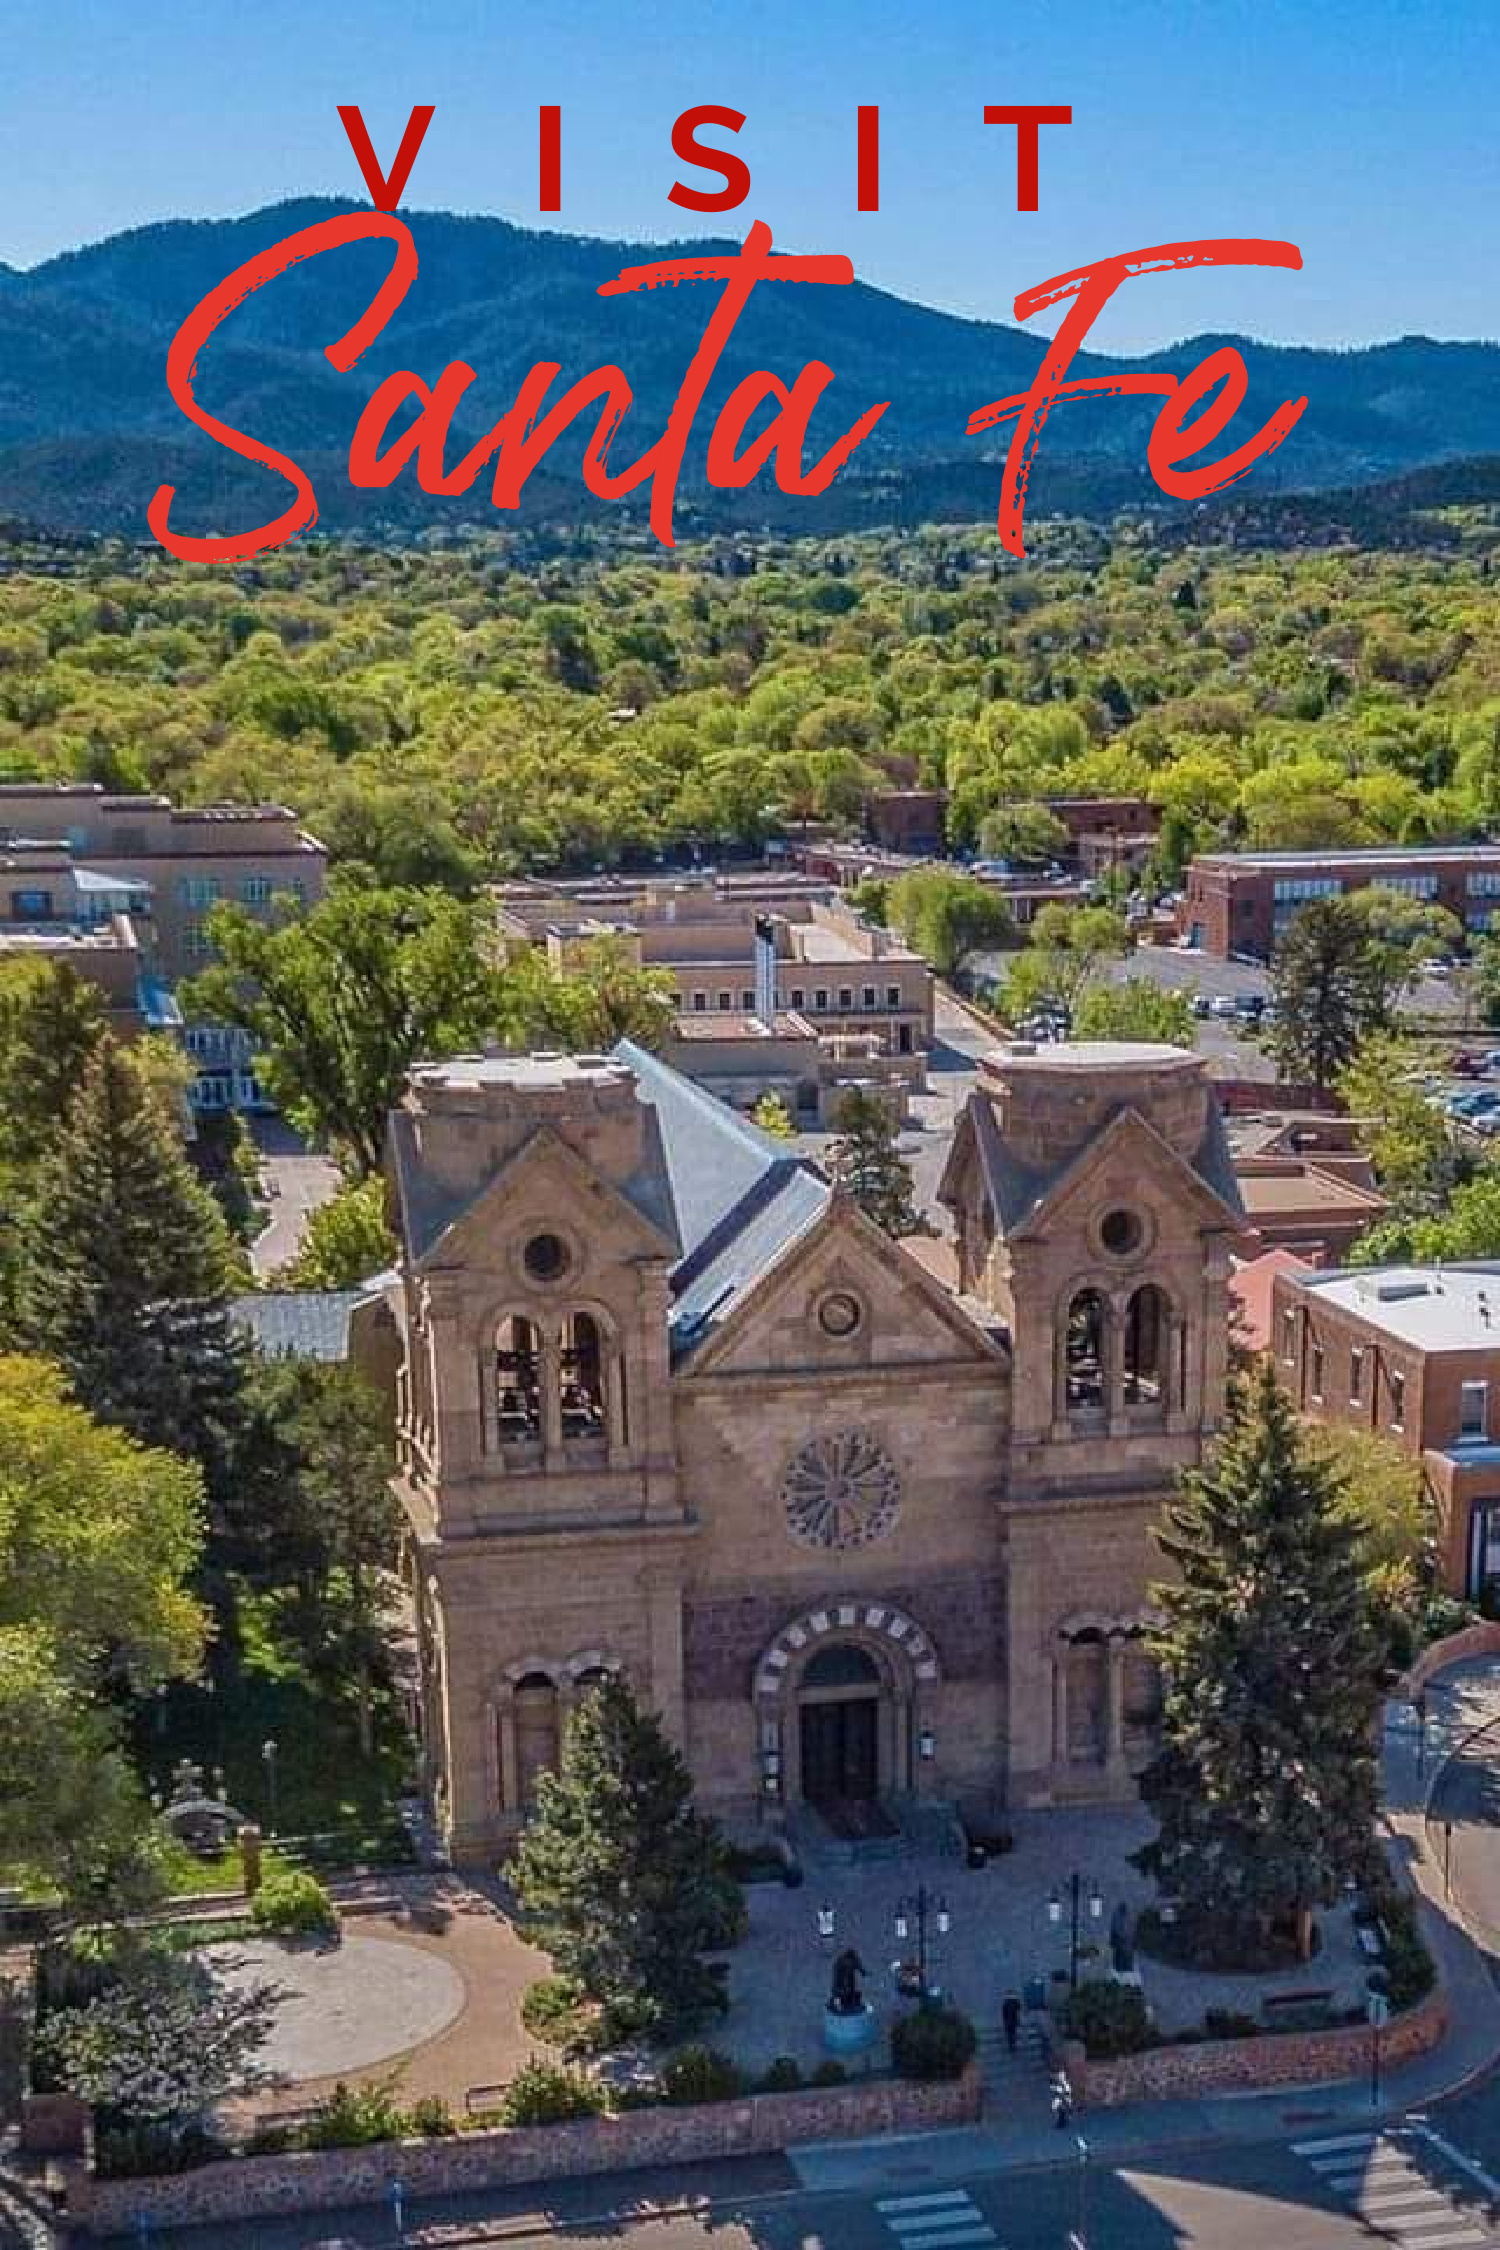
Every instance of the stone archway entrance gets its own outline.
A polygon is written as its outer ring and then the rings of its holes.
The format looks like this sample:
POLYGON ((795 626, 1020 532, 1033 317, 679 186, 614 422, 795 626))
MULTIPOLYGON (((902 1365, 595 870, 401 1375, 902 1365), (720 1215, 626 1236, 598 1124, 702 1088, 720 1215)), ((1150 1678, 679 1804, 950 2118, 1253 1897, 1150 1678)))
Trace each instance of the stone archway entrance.
POLYGON ((805 1800, 838 1822, 856 1818, 855 1809, 873 1804, 881 1793, 882 1674, 870 1652, 854 1643, 842 1642, 820 1650, 804 1668, 797 1694, 801 1792, 805 1800))

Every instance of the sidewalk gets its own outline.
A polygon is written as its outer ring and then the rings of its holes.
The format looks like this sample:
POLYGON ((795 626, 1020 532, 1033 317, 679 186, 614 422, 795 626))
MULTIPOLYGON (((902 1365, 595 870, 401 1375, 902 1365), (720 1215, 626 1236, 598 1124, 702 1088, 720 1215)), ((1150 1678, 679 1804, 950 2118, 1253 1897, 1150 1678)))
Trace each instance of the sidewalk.
POLYGON ((1443 1896, 1442 1872, 1428 1852, 1423 1815, 1433 1784, 1455 1747, 1479 1728, 1500 1721, 1500 1658, 1486 1657, 1455 1665, 1429 1685, 1425 1751, 1420 1753, 1418 1720, 1409 1705, 1387 1705, 1383 1765, 1389 1849, 1422 1896, 1421 1921, 1450 2002, 1450 2030, 1434 2052, 1384 2074, 1379 2108, 1372 2107, 1368 2079, 1359 2079, 1091 2111, 1081 2107, 1068 2132, 1028 2119, 992 2118, 980 2127, 899 2143, 863 2143, 789 2151, 792 2166, 807 2188, 831 2191, 947 2183, 1030 2166, 1078 2163, 1080 2135, 1092 2159, 1107 2164, 1191 2145, 1299 2138, 1310 2129, 1366 2129, 1377 2120, 1389 2125, 1455 2091, 1500 2061, 1500 1996, 1492 1957, 1474 1941, 1443 1896))

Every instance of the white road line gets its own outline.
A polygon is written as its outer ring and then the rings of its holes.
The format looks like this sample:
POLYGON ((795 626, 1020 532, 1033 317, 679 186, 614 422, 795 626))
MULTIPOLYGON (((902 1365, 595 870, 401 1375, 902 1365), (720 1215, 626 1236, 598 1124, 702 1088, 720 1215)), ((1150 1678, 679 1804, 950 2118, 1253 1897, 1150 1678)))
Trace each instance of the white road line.
POLYGON ((971 2199, 965 2190, 957 2190, 927 2193, 877 2200, 875 2208, 882 2216, 947 2206, 961 2205, 972 2208, 971 2199))
POLYGON ((1341 2136, 1291 2144, 1291 2153, 1303 2157, 1312 2158, 1337 2152, 1359 2148, 1370 2148, 1375 2145, 1376 2135, 1372 2133, 1356 2133, 1341 2136))
POLYGON ((999 2250, 998 2239, 991 2227, 976 2213, 974 2221, 967 2224, 963 2231, 946 2231, 940 2234, 902 2237, 906 2250, 964 2250, 964 2246, 972 2246, 972 2250, 999 2250))
POLYGON ((955 2229, 989 2224, 977 2207, 970 2202, 967 2208, 886 2218, 886 2223, 905 2245, 917 2236, 937 2238, 948 2235, 955 2229))
POLYGON ((1404 2229, 1395 2232, 1394 2239, 1401 2245, 1411 2244, 1411 2250, 1457 2250, 1457 2246, 1489 2245, 1494 2240, 1492 2236, 1474 2227, 1467 2225, 1439 2233, 1422 2230, 1415 2236, 1404 2229))
POLYGON ((1452 2201, 1433 2189, 1421 2191, 1408 2191, 1387 2196, 1359 2199, 1354 2206, 1362 2216, 1389 2218, 1400 2227, 1417 2223, 1417 2214, 1426 2209, 1433 2223, 1453 2220, 1456 2214, 1452 2201), (1411 2213, 1411 2219, 1398 2217, 1401 2212, 1411 2213))

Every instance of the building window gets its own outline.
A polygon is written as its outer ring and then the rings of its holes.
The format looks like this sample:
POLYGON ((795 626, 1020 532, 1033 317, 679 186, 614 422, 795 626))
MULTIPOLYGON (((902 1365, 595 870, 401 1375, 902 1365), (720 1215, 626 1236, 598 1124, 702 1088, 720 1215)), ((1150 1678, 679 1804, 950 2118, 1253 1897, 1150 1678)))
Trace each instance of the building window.
POLYGON ((1471 896, 1500 898, 1500 872, 1486 872, 1472 873, 1467 877, 1466 888, 1471 896))
POLYGON ((1164 1292, 1153 1284, 1145 1284, 1132 1294, 1126 1314, 1123 1357, 1125 1402, 1129 1405, 1165 1403, 1168 1387, 1169 1308, 1164 1292))
POLYGON ((900 984, 889 984, 886 989, 886 1007, 891 1010, 899 1010, 902 1005, 902 994, 900 984))
POLYGON ((1402 1430, 1405 1425, 1405 1376, 1393 1371, 1389 1378, 1391 1406, 1390 1424, 1393 1429, 1402 1430))
POLYGON ((732 1009, 732 992, 727 989, 721 989, 717 992, 716 999, 718 1012, 729 1013, 732 1009))
POLYGON ((829 1005, 829 993, 827 988, 816 988, 814 994, 814 1007, 816 1012, 827 1012, 829 1005))
POLYGON ((865 985, 862 991, 862 1000, 863 1008, 867 1011, 872 1011, 876 1009, 878 1004, 877 988, 873 985, 865 985))
POLYGON ((1294 1364, 1296 1359, 1297 1329, 1297 1313, 1291 1309, 1284 1309, 1281 1318, 1281 1354, 1284 1364, 1294 1364))
POLYGON ((1352 1405, 1358 1405, 1362 1402, 1363 1388, 1364 1352, 1362 1348, 1354 1347, 1350 1353, 1349 1380, 1349 1400, 1352 1405))
POLYGON ((1460 1390, 1460 1421, 1459 1434, 1461 1442, 1482 1442, 1488 1437, 1488 1382, 1483 1380, 1462 1382, 1460 1390))
POLYGON ((263 875, 248 875, 241 882, 241 897, 244 904, 253 908, 267 905, 274 892, 270 877, 263 875))
POLYGON ((693 991, 691 998, 693 1012, 702 1013, 707 1011, 707 993, 701 989, 693 991))
POLYGON ((1324 1392, 1324 1351, 1322 1345, 1316 1343, 1312 1346, 1310 1358, 1311 1398, 1318 1403, 1322 1403, 1324 1392))
POLYGON ((207 931, 201 922, 193 922, 186 925, 183 934, 184 951, 190 958, 199 959, 206 958, 212 951, 207 931))
POLYGON ((793 987, 791 991, 790 1000, 791 1008, 795 1011, 803 1011, 805 1004, 805 993, 804 988, 793 987))
POLYGON ((1105 1342, 1106 1304, 1100 1292, 1086 1288, 1075 1296, 1068 1308, 1065 1347, 1065 1402, 1068 1410, 1099 1410, 1105 1406, 1105 1342))
POLYGON ((602 1348, 598 1324, 588 1312, 571 1313, 565 1322, 560 1364, 561 1431, 565 1440, 602 1436, 605 1426, 605 1402, 602 1348))
POLYGON ((497 1335, 496 1362, 496 1394, 497 1432, 501 1446, 539 1442, 542 1435, 541 1358, 538 1334, 533 1322, 521 1316, 508 1316, 501 1321, 497 1335))
POLYGON ((840 987, 838 994, 838 1003, 840 1012, 852 1012, 854 1004, 853 987, 840 987))
POLYGON ((221 885, 216 877, 183 877, 178 880, 177 888, 179 903, 191 909, 203 909, 217 902, 221 895, 221 885))
POLYGON ((750 1013, 754 1011, 756 1002, 756 996, 753 989, 742 989, 741 996, 741 1007, 743 1012, 750 1013))
POLYGON ((38 921, 51 919, 53 910, 53 895, 50 890, 30 889, 19 889, 12 893, 12 911, 16 919, 26 921, 38 921))

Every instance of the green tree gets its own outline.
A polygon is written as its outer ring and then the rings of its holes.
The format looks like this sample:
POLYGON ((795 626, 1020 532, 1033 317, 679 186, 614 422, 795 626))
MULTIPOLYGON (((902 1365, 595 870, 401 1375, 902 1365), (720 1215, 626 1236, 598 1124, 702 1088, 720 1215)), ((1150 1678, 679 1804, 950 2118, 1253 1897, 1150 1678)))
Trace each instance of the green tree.
POLYGON ((1377 883, 1349 893, 1347 903, 1363 927, 1368 947, 1367 974, 1377 1023, 1388 1025, 1398 1005, 1428 961, 1451 953, 1463 944, 1463 930, 1455 915, 1437 904, 1412 897, 1377 883))
POLYGON ((1002 986, 999 1005, 1007 1020, 1018 1023, 1041 1008, 1059 1008, 1071 1014, 1108 961, 1130 953, 1132 941, 1127 924, 1112 908, 1101 906, 1070 907, 1054 902, 1040 907, 1030 927, 1028 947, 1012 967, 1002 986))
POLYGON ((546 1028, 574 1052, 606 1052, 623 1038, 654 1052, 661 1049, 676 1022, 675 985, 668 971, 641 965, 620 940, 603 936, 580 947, 567 973, 556 981, 551 1001, 538 1003, 547 1019, 546 1028))
POLYGON ((828 1152, 828 1170, 836 1186, 846 1192, 875 1223, 893 1237, 925 1232, 927 1226, 916 1206, 913 1173, 899 1150, 896 1128, 888 1107, 879 1093, 856 1087, 843 1094, 834 1115, 838 1135, 828 1152))
POLYGON ((97 987, 84 982, 67 963, 21 958, 0 961, 0 1177, 30 1167, 45 1153, 87 1064, 100 1046, 106 1028, 103 998, 97 987))
POLYGON ((1424 1067, 1420 1052, 1409 1042, 1387 1033, 1375 1033, 1366 1038, 1337 1080, 1337 1091, 1349 1114, 1359 1122, 1360 1136, 1382 1190, 1400 1207, 1414 1211, 1442 1195, 1452 1183, 1457 1157, 1448 1123, 1419 1083, 1424 1067))
POLYGON ((1014 931, 1009 910, 1000 894, 977 879, 942 869, 922 868, 899 877, 890 885, 887 904, 889 921, 940 976, 955 976, 975 953, 1006 944, 1014 931))
POLYGON ((196 1018, 243 1027, 255 1044, 270 1092, 300 1129, 340 1150, 357 1176, 379 1170, 387 1122, 414 1062, 448 1053, 472 1051, 506 1023, 504 977, 488 954, 482 908, 432 892, 379 890, 339 883, 309 914, 270 924, 233 905, 219 906, 209 920, 219 961, 186 989, 185 1000, 196 1018))
POLYGON ((1365 1036, 1384 1025, 1383 972, 1371 939, 1366 915, 1349 898, 1331 897, 1310 902, 1293 917, 1272 955, 1271 989, 1275 1010, 1270 1046, 1282 1076, 1327 1090, 1352 1063, 1365 1036))
POLYGON ((1473 1176, 1455 1188, 1445 1208, 1430 1215, 1397 1214, 1382 1221, 1362 1235, 1351 1253, 1350 1263, 1366 1266, 1412 1262, 1425 1264, 1500 1259, 1500 1165, 1486 1161, 1473 1176))
POLYGON ((384 1183, 375 1177, 344 1183, 328 1201, 311 1211, 297 1255, 272 1278, 276 1286, 298 1291, 336 1291, 354 1287, 394 1263, 398 1245, 386 1221, 384 1183))
POLYGON ((93 1912, 143 1903, 155 1874, 147 1808, 118 1742, 117 1714, 122 1695, 146 1693, 172 1676, 196 1671, 203 1647, 206 1620, 186 1586, 202 1549, 202 1481, 193 1466, 93 1420, 69 1395, 59 1369, 38 1359, 0 1358, 0 1801, 6 1809, 0 1849, 4 1862, 56 1883, 74 1911, 93 1912))
POLYGON ((1234 1397, 1228 1426, 1207 1466, 1184 1476, 1158 1541, 1178 1575, 1155 1593, 1165 1620, 1150 1644, 1165 1678, 1161 1751, 1141 1781, 1141 1794, 1159 1829, 1138 1862, 1179 1905, 1186 1931, 1208 1956, 1259 1959, 1274 1924, 1294 1924, 1305 1954, 1313 1908, 1334 1902, 1346 1877, 1362 1878, 1375 1857, 1376 1725, 1381 1693, 1380 1656, 1354 1525, 1337 1479, 1303 1440, 1268 1359, 1234 1397))
POLYGON ((702 1956, 736 1934, 744 1911, 719 1831, 693 1809, 691 1780, 681 1755, 622 1682, 609 1678, 583 1696, 568 1722, 558 1773, 540 1776, 535 1814, 523 1834, 512 1866, 516 1892, 561 1972, 591 1998, 670 2034, 690 2028, 723 2001, 720 1989, 702 1956))
POLYGON ((19 1225, 15 1328, 23 1347, 59 1363, 86 1409, 143 1440, 199 1459, 216 1494, 223 1487, 235 1424, 241 1355, 230 1332, 228 1309, 229 1243, 219 1208, 193 1175, 148 1072, 134 1054, 107 1039, 90 1062, 48 1154, 37 1167, 19 1225))
POLYGON ((1166 1043, 1190 1048, 1194 1044, 1195 1028, 1190 999, 1186 992, 1164 988, 1145 978, 1129 978, 1118 984, 1096 986, 1083 993, 1073 1014, 1072 1034, 1079 1039, 1166 1043))
POLYGON ((765 1094, 756 1102, 751 1112, 752 1119, 759 1129, 777 1139, 793 1139, 796 1134, 796 1124, 788 1107, 781 1095, 773 1091, 765 1094))
POLYGON ((1069 833, 1065 825, 1049 807, 1036 801, 1017 800, 999 805, 982 819, 979 830, 980 849, 985 856, 1024 865, 1048 864, 1065 856, 1069 848, 1069 833))

